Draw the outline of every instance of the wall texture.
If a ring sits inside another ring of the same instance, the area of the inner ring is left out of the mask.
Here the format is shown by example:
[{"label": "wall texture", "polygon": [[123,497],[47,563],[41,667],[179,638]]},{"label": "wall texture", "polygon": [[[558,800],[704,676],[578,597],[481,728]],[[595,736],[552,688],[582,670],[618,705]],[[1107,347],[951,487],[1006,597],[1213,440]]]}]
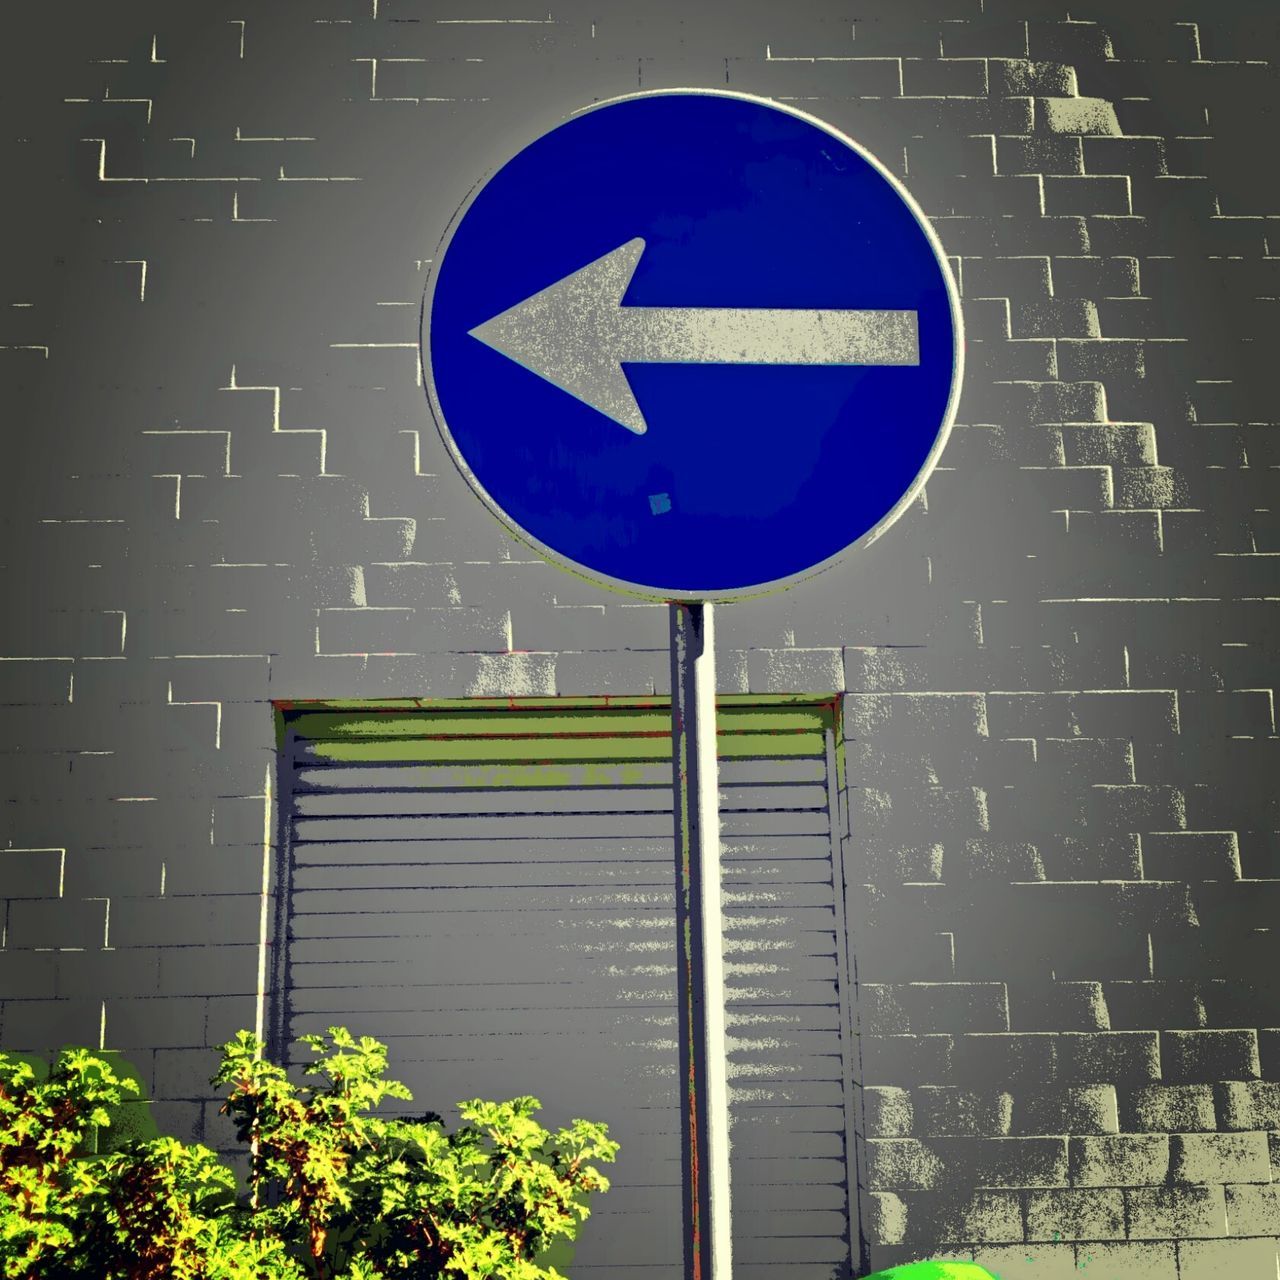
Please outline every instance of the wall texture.
[{"label": "wall texture", "polygon": [[229,1137],[206,1099],[211,1047],[258,1016],[274,751],[271,698],[663,693],[667,678],[665,609],[596,590],[542,563],[503,533],[454,473],[427,413],[415,355],[418,304],[439,233],[475,178],[576,106],[643,87],[723,86],[795,103],[855,136],[908,184],[952,256],[968,327],[967,378],[952,439],[924,494],[879,544],[788,594],[719,611],[724,691],[846,691],[849,901],[860,1006],[862,1235],[854,1267],[944,1252],[985,1262],[1006,1278],[1275,1276],[1280,1214],[1280,992],[1276,979],[1280,857],[1274,693],[1280,613],[1280,434],[1272,386],[1280,286],[1280,172],[1272,160],[1280,21],[1271,4],[992,0],[791,0],[790,4],[495,0],[287,0],[273,5],[122,3],[9,7],[0,106],[4,236],[0,272],[0,789],[0,1039],[7,1050],[81,1042],[124,1049],[150,1076],[162,1123],[219,1145]]}]

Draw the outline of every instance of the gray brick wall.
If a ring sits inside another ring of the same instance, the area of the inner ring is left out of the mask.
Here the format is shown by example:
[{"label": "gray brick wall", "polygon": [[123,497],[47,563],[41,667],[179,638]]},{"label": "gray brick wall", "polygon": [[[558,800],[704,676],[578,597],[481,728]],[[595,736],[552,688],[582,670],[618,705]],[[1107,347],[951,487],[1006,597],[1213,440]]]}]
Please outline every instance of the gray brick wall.
[{"label": "gray brick wall", "polygon": [[1280,851],[1274,692],[1280,610],[1275,363],[1280,187],[1270,156],[1280,21],[1271,5],[944,0],[669,3],[366,0],[189,7],[131,1],[16,8],[4,16],[0,429],[0,752],[0,1036],[7,1050],[96,1043],[126,1051],[149,1078],[162,1123],[218,1144],[227,1138],[205,1097],[207,1049],[257,1017],[275,698],[663,692],[668,674],[664,609],[601,592],[539,562],[502,532],[457,478],[428,418],[415,356],[417,306],[439,233],[474,178],[577,105],[637,89],[696,84],[777,96],[847,130],[905,180],[936,227],[960,280],[968,335],[966,384],[951,442],[922,496],[882,542],[788,594],[721,609],[721,684],[726,691],[846,690],[849,905],[860,988],[862,1266],[945,1252],[1040,1280],[1088,1272],[1191,1280],[1274,1273],[1280,1223],[1280,997],[1275,980]]}]

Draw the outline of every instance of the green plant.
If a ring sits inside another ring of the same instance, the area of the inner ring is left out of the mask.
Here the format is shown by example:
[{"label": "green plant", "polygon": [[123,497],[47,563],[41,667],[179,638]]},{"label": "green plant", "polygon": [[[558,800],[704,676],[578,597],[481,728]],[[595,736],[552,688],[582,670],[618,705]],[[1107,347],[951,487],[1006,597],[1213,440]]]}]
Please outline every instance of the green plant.
[{"label": "green plant", "polygon": [[61,1260],[76,1249],[83,1202],[98,1190],[100,1167],[75,1158],[98,1128],[110,1124],[108,1105],[119,1103],[125,1091],[138,1091],[134,1081],[118,1079],[109,1063],[80,1048],[62,1052],[53,1071],[44,1080],[34,1063],[0,1054],[0,1258],[5,1278],[60,1275]]},{"label": "green plant", "polygon": [[369,1114],[386,1098],[410,1099],[406,1087],[384,1077],[387,1050],[378,1041],[337,1028],[303,1039],[315,1056],[297,1084],[278,1066],[263,1059],[261,1041],[245,1031],[226,1044],[213,1083],[228,1089],[223,1109],[249,1147],[248,1188],[241,1194],[234,1174],[211,1149],[166,1138],[131,1141],[98,1156],[98,1137],[139,1087],[103,1058],[84,1050],[65,1051],[44,1081],[30,1063],[0,1055],[0,1270],[6,1280],[385,1280],[453,1276],[474,1280],[553,1280],[559,1273],[539,1259],[555,1243],[573,1239],[588,1214],[586,1197],[609,1186],[593,1162],[613,1160],[617,1150],[604,1125],[580,1120],[553,1134],[534,1120],[535,1098],[459,1103],[462,1126],[450,1134],[433,1114],[413,1122]]}]

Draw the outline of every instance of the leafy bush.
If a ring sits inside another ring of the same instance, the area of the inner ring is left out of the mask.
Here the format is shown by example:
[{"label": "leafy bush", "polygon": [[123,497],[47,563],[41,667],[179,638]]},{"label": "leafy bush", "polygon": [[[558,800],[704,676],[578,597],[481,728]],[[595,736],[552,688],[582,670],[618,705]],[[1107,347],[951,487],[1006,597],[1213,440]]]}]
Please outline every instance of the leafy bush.
[{"label": "leafy bush", "polygon": [[335,1027],[326,1035],[302,1038],[316,1056],[296,1085],[282,1068],[263,1059],[261,1041],[246,1031],[222,1047],[222,1062],[211,1083],[228,1089],[223,1109],[249,1147],[248,1190],[240,1191],[234,1172],[206,1147],[163,1137],[101,1145],[97,1139],[140,1088],[106,1058],[82,1049],[65,1050],[44,1080],[30,1063],[0,1053],[0,1274],[7,1280],[419,1280],[449,1275],[474,1280],[553,1280],[559,1274],[545,1259],[549,1246],[574,1239],[588,1212],[586,1197],[609,1188],[593,1161],[613,1161],[617,1148],[603,1124],[579,1120],[552,1134],[533,1118],[540,1104],[532,1097],[459,1103],[463,1126],[448,1134],[435,1114],[414,1122],[369,1114],[385,1098],[411,1099],[404,1085],[385,1078],[386,1046]]}]

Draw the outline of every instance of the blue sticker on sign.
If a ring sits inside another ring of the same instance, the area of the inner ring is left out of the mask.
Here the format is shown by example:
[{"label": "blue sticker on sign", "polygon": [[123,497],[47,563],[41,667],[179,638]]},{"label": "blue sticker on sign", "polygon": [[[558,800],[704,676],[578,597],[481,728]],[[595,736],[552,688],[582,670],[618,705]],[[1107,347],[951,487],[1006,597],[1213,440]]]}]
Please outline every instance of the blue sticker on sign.
[{"label": "blue sticker on sign", "polygon": [[680,91],[636,95],[586,110],[534,141],[476,189],[443,245],[424,310],[423,353],[433,411],[463,474],[506,523],[548,555],[608,583],[663,598],[725,598],[792,581],[878,533],[918,489],[944,442],[960,377],[959,317],[954,288],[937,240],[903,189],[856,144],[811,117],[765,101],[726,93]]}]

